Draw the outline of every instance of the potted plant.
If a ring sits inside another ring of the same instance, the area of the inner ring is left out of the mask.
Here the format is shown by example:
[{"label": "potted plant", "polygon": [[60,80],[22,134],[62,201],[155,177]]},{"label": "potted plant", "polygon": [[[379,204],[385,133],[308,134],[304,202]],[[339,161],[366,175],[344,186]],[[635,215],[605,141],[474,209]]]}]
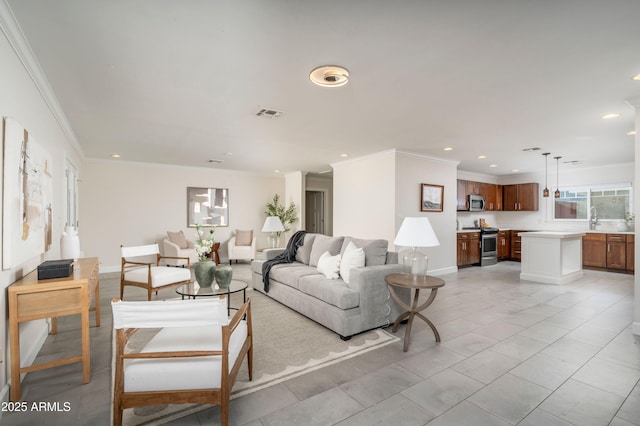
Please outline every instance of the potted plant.
[{"label": "potted plant", "polygon": [[216,265],[214,261],[209,258],[211,252],[214,244],[214,234],[215,230],[213,227],[209,228],[208,235],[202,228],[202,224],[196,224],[196,240],[194,246],[198,257],[198,261],[194,266],[194,273],[197,281],[200,287],[211,287],[214,280]]},{"label": "potted plant", "polygon": [[[267,217],[272,216],[277,216],[280,220],[284,228],[285,233],[291,230],[291,225],[298,220],[296,210],[296,206],[292,201],[287,208],[279,202],[280,198],[278,194],[274,194],[274,196],[272,200],[266,204],[266,207],[264,213]],[[277,232],[278,239],[283,232]]]}]

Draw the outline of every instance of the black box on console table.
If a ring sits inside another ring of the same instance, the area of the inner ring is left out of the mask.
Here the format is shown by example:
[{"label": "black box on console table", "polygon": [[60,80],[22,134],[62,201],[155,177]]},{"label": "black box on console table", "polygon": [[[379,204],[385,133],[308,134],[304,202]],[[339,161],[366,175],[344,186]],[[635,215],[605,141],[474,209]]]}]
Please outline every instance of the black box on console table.
[{"label": "black box on console table", "polygon": [[48,279],[69,277],[73,272],[73,259],[66,259],[64,260],[58,260],[46,261],[38,266],[38,280]]}]

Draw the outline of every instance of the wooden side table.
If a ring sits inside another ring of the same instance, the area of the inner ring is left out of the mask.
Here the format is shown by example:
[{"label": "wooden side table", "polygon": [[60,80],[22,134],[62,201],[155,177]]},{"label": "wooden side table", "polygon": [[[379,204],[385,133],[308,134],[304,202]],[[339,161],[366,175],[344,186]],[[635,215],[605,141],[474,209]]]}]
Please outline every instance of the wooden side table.
[{"label": "wooden side table", "polygon": [[[408,274],[392,274],[385,277],[391,296],[401,307],[407,311],[398,316],[393,325],[392,332],[396,334],[399,324],[407,317],[409,317],[405,331],[403,351],[408,351],[411,330],[414,318],[417,316],[427,323],[434,333],[437,342],[441,341],[440,336],[434,324],[421,313],[425,309],[432,304],[437,294],[437,290],[445,285],[444,280],[431,276],[426,276],[418,277]],[[415,290],[413,298],[412,306],[409,306],[400,299],[395,291],[395,287]],[[421,289],[430,289],[431,293],[427,301],[418,307],[419,294]]]},{"label": "wooden side table", "polygon": [[[10,348],[11,360],[11,401],[16,402],[21,399],[21,374],[77,362],[82,362],[83,383],[90,383],[90,360],[89,311],[96,311],[96,327],[100,325],[99,258],[86,258],[75,261],[73,274],[69,277],[44,280],[38,280],[36,269],[8,287]],[[25,367],[20,366],[20,344],[19,323],[46,318],[51,318],[51,334],[57,333],[57,316],[81,314],[81,355],[74,356]],[[95,307],[90,309],[91,299],[95,299]]]}]

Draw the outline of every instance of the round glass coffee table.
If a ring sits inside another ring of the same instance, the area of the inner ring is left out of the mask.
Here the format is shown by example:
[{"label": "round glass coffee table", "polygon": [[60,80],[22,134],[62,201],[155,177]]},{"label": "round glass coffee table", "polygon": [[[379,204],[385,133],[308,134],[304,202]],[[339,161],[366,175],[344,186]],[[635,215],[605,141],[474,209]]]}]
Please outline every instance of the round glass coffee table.
[{"label": "round glass coffee table", "polygon": [[249,286],[246,282],[239,280],[232,280],[228,289],[220,289],[215,282],[211,287],[201,288],[196,281],[177,287],[176,292],[181,295],[183,300],[186,298],[191,299],[195,299],[199,297],[211,297],[225,295],[227,296],[227,301],[228,313],[230,316],[230,310],[235,308],[231,308],[230,303],[230,295],[234,293],[243,292],[243,303],[246,303],[246,290]]}]

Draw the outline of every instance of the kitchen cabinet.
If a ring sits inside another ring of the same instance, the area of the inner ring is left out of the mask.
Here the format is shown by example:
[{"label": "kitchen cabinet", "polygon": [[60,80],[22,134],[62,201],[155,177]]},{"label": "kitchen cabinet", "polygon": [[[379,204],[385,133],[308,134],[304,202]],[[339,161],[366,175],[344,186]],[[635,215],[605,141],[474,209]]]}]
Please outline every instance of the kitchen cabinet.
[{"label": "kitchen cabinet", "polygon": [[634,244],[635,240],[635,236],[629,233],[626,237],[626,270],[630,272],[634,272],[634,257],[635,249]]},{"label": "kitchen cabinet", "polygon": [[463,232],[457,234],[457,266],[465,266],[480,263],[480,232]]},{"label": "kitchen cabinet", "polygon": [[467,201],[467,180],[457,180],[457,211],[467,211],[469,207]]},{"label": "kitchen cabinet", "polygon": [[498,260],[505,260],[510,258],[511,245],[510,232],[508,231],[498,231],[498,239],[497,244],[498,242],[497,252]]},{"label": "kitchen cabinet", "polygon": [[538,183],[527,183],[523,184],[502,185],[503,197],[502,211],[538,211],[538,202],[539,196]]},{"label": "kitchen cabinet", "polygon": [[521,238],[518,234],[526,231],[516,230],[512,230],[510,233],[511,246],[510,249],[510,260],[521,261]]},{"label": "kitchen cabinet", "polygon": [[582,240],[583,262],[583,267],[606,268],[607,263],[606,234],[598,233],[587,233]]},{"label": "kitchen cabinet", "polygon": [[498,201],[497,194],[498,192],[497,187],[500,185],[492,184],[487,184],[489,183],[483,185],[483,191],[482,195],[486,196],[485,197],[486,205],[486,211],[496,211],[501,210],[502,203]]},{"label": "kitchen cabinet", "polygon": [[607,269],[619,269],[623,270],[626,269],[626,235],[622,234],[607,234],[606,238],[607,248]]}]

